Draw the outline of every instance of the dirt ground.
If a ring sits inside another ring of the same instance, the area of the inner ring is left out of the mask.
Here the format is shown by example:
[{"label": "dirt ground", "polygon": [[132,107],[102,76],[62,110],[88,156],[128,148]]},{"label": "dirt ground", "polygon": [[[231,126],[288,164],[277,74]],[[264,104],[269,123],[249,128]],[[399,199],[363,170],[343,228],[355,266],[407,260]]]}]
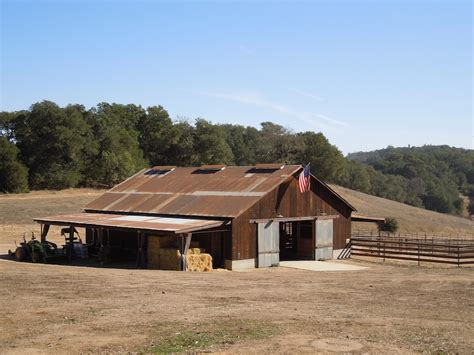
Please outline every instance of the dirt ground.
[{"label": "dirt ground", "polygon": [[243,272],[216,271],[211,273],[189,273],[165,271],[114,269],[32,264],[0,260],[0,353],[52,353],[224,351],[241,353],[254,352],[310,352],[347,351],[377,353],[472,353],[474,346],[474,272],[472,268],[419,267],[412,265],[385,265],[378,263],[357,262],[370,267],[366,270],[346,272],[316,272],[283,268],[260,269]]},{"label": "dirt ground", "polygon": [[[204,351],[240,353],[256,352],[273,353],[314,352],[397,353],[451,353],[472,354],[474,349],[474,267],[463,268],[396,263],[357,261],[351,263],[370,267],[361,271],[317,272],[278,267],[241,272],[217,271],[210,273],[196,273],[21,263],[0,258],[0,353],[13,354],[36,353],[135,353],[194,352]],[[50,214],[74,212],[101,192],[84,190],[79,194],[73,191],[62,195],[47,194],[13,197],[0,197],[0,254],[5,254],[24,228],[37,228],[31,222],[32,217]]]}]

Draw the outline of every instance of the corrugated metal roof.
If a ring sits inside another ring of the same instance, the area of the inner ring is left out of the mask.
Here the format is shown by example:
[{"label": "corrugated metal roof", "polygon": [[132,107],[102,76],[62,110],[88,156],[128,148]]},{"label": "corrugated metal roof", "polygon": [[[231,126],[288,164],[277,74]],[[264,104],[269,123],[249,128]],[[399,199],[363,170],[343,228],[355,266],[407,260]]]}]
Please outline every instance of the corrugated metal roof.
[{"label": "corrugated metal roof", "polygon": [[225,221],[197,219],[160,217],[129,215],[123,215],[99,213],[78,213],[74,214],[53,216],[42,218],[35,218],[36,222],[58,225],[62,225],[67,226],[72,225],[80,227],[110,227],[149,231],[172,233],[177,234],[218,227],[224,225]]},{"label": "corrugated metal roof", "polygon": [[229,166],[219,170],[205,170],[201,167],[177,167],[164,174],[156,172],[164,170],[159,167],[145,169],[115,187],[85,207],[85,211],[97,211],[176,215],[220,217],[236,217],[250,207],[264,195],[296,173],[302,167],[298,165],[279,166],[276,170],[273,166]]}]

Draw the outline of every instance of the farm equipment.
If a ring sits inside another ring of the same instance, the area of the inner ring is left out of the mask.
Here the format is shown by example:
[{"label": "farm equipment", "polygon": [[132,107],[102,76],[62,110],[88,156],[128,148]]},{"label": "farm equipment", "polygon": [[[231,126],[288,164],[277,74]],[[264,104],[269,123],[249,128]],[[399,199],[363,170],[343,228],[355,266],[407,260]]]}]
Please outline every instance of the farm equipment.
[{"label": "farm equipment", "polygon": [[45,263],[50,260],[65,259],[69,261],[73,259],[88,259],[88,245],[82,242],[82,240],[77,230],[73,227],[69,227],[60,229],[61,235],[65,240],[65,244],[61,246],[46,240],[46,233],[42,233],[42,238],[38,239],[36,238],[34,233],[32,231],[30,240],[26,240],[26,233],[23,234],[23,240],[18,246],[15,241],[16,248],[14,252],[10,250],[8,252],[9,257],[18,261],[30,261],[34,263]]},{"label": "farm equipment", "polygon": [[19,243],[21,245],[16,247],[15,252],[9,251],[8,253],[10,257],[14,258],[19,261],[31,261],[34,263],[46,262],[47,259],[61,257],[65,255],[63,249],[59,249],[56,244],[48,241],[40,241],[36,239],[34,233],[31,233],[31,239],[27,241],[24,233],[23,238],[23,242]]}]

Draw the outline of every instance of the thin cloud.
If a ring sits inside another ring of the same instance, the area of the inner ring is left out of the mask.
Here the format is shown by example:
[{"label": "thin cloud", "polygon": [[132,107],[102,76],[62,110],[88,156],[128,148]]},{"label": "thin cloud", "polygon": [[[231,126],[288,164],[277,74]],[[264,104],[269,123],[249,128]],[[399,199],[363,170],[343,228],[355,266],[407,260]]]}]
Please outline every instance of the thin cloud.
[{"label": "thin cloud", "polygon": [[346,122],[334,119],[330,117],[320,114],[316,114],[315,116],[331,124],[333,124],[335,125],[349,127],[349,124]]},{"label": "thin cloud", "polygon": [[317,101],[321,102],[325,101],[325,99],[321,97],[305,91],[299,89],[293,88],[288,88],[289,91],[299,94],[301,96],[313,99]]},{"label": "thin cloud", "polygon": [[213,92],[198,92],[199,94],[211,97],[237,102],[248,105],[252,105],[274,111],[292,117],[316,127],[321,128],[321,126],[340,126],[349,127],[348,123],[331,118],[325,115],[305,112],[300,112],[292,108],[282,104],[265,99],[263,96],[257,93],[235,93]]},{"label": "thin cloud", "polygon": [[240,45],[239,48],[240,52],[242,52],[244,54],[253,56],[254,54],[255,56],[255,52],[244,45]]}]

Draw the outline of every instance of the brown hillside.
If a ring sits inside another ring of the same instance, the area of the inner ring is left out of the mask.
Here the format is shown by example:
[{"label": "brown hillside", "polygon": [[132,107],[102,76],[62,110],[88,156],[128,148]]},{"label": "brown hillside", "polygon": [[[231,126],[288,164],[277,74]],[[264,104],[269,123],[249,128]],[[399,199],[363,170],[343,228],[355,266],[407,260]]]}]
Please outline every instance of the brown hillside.
[{"label": "brown hillside", "polygon": [[[104,192],[103,190],[85,189],[69,189],[58,191],[34,191],[29,193],[15,194],[0,194],[0,254],[4,253],[14,247],[14,242],[21,240],[22,235],[26,232],[28,236],[32,231],[39,235],[40,229],[39,225],[32,220],[36,217],[43,217],[56,214],[80,212],[83,207]],[[53,228],[52,236],[59,236],[58,228]],[[63,238],[53,238],[52,241],[57,242],[64,242]]]},{"label": "brown hillside", "polygon": [[[427,233],[431,235],[443,235],[455,237],[470,237],[474,238],[474,222],[466,219],[418,208],[401,203],[359,192],[335,185],[331,185],[332,188],[356,208],[358,214],[380,217],[394,217],[398,221],[401,233]],[[362,231],[375,230],[375,226],[373,226],[369,223],[353,223],[353,232]]]}]

